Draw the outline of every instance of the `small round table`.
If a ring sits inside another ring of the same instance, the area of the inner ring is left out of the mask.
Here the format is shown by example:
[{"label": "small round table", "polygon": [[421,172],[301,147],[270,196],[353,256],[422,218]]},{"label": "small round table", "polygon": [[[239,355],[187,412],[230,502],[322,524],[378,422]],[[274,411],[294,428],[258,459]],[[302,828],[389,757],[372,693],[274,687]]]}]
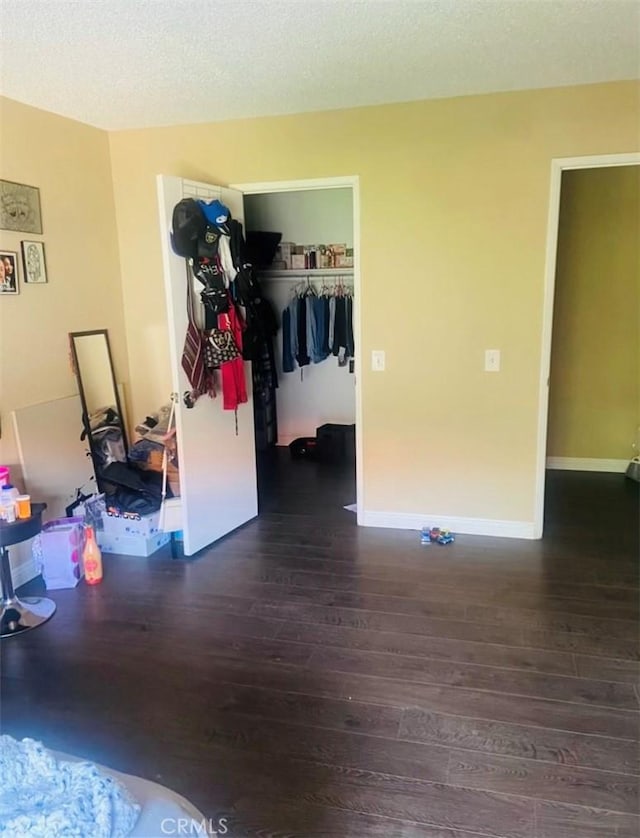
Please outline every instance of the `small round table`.
[{"label": "small round table", "polygon": [[25,519],[18,519],[14,522],[0,521],[0,584],[2,588],[2,598],[0,602],[0,638],[16,635],[36,627],[47,621],[55,613],[56,605],[52,600],[41,597],[26,597],[21,600],[15,594],[11,572],[8,547],[30,539],[40,532],[42,524],[41,517],[47,504],[35,502],[32,506],[32,515]]}]

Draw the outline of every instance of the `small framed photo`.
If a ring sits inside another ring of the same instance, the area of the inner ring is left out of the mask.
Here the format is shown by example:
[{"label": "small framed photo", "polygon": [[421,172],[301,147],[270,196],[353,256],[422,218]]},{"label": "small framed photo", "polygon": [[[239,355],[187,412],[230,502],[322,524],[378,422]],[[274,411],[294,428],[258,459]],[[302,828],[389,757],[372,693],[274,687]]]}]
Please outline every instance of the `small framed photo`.
[{"label": "small framed photo", "polygon": [[18,254],[10,251],[0,251],[0,294],[19,294],[18,262]]},{"label": "small framed photo", "polygon": [[42,284],[48,282],[45,258],[44,243],[37,241],[21,241],[24,276],[25,283],[34,284]]}]

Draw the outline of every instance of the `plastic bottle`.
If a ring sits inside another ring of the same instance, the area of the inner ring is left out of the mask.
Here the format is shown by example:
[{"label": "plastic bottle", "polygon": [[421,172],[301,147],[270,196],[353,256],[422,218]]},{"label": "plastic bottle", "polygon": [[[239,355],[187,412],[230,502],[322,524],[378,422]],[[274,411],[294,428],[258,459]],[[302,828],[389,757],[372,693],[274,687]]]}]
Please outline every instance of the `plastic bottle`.
[{"label": "plastic bottle", "polygon": [[7,501],[5,502],[0,496],[0,520],[8,523],[12,523],[16,520],[15,503]]},{"label": "plastic bottle", "polygon": [[83,552],[83,561],[86,583],[90,585],[98,584],[102,581],[103,575],[102,555],[99,547],[95,539],[94,531],[92,526],[85,526],[85,546]]},{"label": "plastic bottle", "polygon": [[10,484],[5,484],[0,491],[0,507],[2,510],[2,519],[10,523],[16,520],[16,500],[19,495],[18,490]]},{"label": "plastic bottle", "polygon": [[16,487],[9,483],[6,483],[2,488],[3,498],[9,498],[15,502],[20,493]]}]

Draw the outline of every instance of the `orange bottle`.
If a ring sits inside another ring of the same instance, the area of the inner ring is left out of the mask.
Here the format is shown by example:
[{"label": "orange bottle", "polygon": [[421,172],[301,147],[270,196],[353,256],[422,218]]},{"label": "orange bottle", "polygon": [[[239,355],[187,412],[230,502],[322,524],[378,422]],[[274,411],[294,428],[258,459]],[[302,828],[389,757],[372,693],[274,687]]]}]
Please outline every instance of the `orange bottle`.
[{"label": "orange bottle", "polygon": [[102,555],[99,547],[95,539],[94,531],[92,526],[85,526],[85,533],[86,539],[83,554],[83,561],[86,583],[92,585],[97,584],[102,581],[103,575]]}]

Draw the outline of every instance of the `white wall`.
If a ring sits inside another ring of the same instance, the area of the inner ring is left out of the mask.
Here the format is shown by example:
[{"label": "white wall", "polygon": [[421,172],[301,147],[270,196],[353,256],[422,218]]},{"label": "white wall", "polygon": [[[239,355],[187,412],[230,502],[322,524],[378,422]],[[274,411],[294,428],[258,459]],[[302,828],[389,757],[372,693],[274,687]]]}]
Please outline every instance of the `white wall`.
[{"label": "white wall", "polygon": [[[282,335],[280,330],[276,345],[276,360],[279,383],[277,394],[278,444],[283,445],[300,436],[314,436],[318,426],[328,422],[344,424],[355,424],[355,375],[348,373],[348,367],[339,368],[337,358],[330,357],[318,365],[311,364],[303,369],[302,381],[300,369],[288,374],[282,372]],[[245,196],[245,216],[247,229],[283,233],[283,241],[292,241],[301,244],[345,243],[349,247],[353,246],[353,221],[352,194],[350,189],[328,189],[263,195]],[[263,290],[272,303],[280,321],[283,309],[288,305],[296,280],[262,278]],[[321,282],[315,281],[315,285],[319,290]]]},{"label": "white wall", "polygon": [[[129,371],[109,142],[104,131],[0,97],[0,177],[40,188],[43,236],[0,230],[0,249],[20,251],[20,240],[36,239],[45,243],[48,284],[21,284],[19,296],[4,296],[0,303],[0,463],[10,466],[12,479],[20,487],[35,494],[39,485],[23,478],[11,412],[67,398],[78,392],[69,357],[68,332],[106,328],[109,332],[117,378],[128,387]],[[16,587],[36,574],[28,541],[10,550]],[[77,485],[65,468],[64,454],[52,443],[48,449],[52,469],[58,466],[61,484],[66,484],[65,492],[73,492]],[[46,511],[45,519],[55,517],[54,506]],[[81,430],[81,417],[77,414],[77,436]]]},{"label": "white wall", "polygon": [[353,247],[353,213],[351,188],[287,192],[272,194],[244,196],[246,229],[267,232],[283,232],[282,241],[292,241],[298,244],[317,244],[344,243],[349,247]]}]

